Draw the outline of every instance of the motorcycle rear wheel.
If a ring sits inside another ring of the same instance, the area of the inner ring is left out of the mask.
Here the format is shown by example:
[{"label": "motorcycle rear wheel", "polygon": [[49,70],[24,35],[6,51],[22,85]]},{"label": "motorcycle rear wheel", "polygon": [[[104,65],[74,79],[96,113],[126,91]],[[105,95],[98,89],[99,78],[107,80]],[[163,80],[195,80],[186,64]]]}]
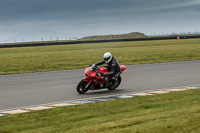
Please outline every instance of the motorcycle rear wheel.
[{"label": "motorcycle rear wheel", "polygon": [[114,90],[120,85],[121,81],[121,76],[119,76],[117,82],[115,82],[108,87],[108,90]]},{"label": "motorcycle rear wheel", "polygon": [[89,90],[84,87],[86,87],[88,83],[83,79],[82,79],[77,86],[77,88],[76,88],[78,93],[81,94],[83,94],[87,92]]}]

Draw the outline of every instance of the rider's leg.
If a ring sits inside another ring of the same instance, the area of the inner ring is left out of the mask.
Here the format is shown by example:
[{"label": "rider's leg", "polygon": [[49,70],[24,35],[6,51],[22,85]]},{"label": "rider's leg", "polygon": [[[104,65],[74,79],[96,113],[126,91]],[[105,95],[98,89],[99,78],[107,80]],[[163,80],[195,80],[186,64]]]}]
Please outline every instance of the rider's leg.
[{"label": "rider's leg", "polygon": [[117,82],[119,75],[120,77],[121,72],[117,72],[112,75],[112,80],[115,82]]},{"label": "rider's leg", "polygon": [[110,78],[107,76],[105,77],[106,83],[105,87],[108,87],[109,85]]},{"label": "rider's leg", "polygon": [[107,76],[105,77],[106,83],[105,87],[108,87],[113,80],[115,83],[116,83],[118,79],[119,75],[120,77],[121,72],[117,72],[115,73],[110,77]]}]

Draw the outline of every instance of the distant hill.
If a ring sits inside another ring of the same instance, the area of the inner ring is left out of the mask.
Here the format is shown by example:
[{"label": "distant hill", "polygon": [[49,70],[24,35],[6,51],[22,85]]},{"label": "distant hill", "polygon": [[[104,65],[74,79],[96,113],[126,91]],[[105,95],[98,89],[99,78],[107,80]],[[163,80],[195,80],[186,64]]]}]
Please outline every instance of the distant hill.
[{"label": "distant hill", "polygon": [[79,40],[105,40],[120,39],[124,39],[139,38],[143,38],[148,37],[142,33],[138,32],[130,32],[132,33],[124,34],[110,35],[103,35],[89,36],[78,39]]}]

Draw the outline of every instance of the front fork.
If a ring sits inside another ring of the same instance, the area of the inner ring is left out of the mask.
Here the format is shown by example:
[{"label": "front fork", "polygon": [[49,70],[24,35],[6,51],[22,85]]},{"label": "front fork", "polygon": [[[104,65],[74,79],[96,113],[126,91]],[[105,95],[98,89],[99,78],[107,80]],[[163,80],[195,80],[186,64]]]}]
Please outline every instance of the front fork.
[{"label": "front fork", "polygon": [[90,80],[86,78],[83,79],[88,83],[85,88],[86,89],[90,89],[93,90],[91,89],[95,86],[94,85],[91,80]]},{"label": "front fork", "polygon": [[85,89],[89,89],[89,87],[92,83],[92,81],[91,81],[86,85]]},{"label": "front fork", "polygon": [[[95,85],[92,81],[92,80],[87,79],[89,78],[84,78],[84,81],[88,83],[87,84],[85,88],[85,89],[94,90],[98,88],[103,88],[107,83],[105,83],[109,80],[107,79],[102,79],[106,81],[101,81],[99,85],[99,86],[100,87],[96,86]],[[107,76],[106,78],[108,78]]]}]

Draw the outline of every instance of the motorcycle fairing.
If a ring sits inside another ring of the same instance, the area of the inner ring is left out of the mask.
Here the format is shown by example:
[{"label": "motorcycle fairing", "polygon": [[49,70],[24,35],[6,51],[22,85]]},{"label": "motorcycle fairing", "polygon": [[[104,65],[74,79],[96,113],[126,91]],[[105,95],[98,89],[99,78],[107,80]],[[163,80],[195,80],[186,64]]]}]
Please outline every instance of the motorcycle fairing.
[{"label": "motorcycle fairing", "polygon": [[[83,78],[85,82],[86,81],[88,83],[91,81],[92,82],[97,86],[105,82],[104,78],[103,80],[101,76],[97,75],[97,72],[103,73],[104,74],[108,72],[108,69],[105,67],[98,67],[97,70],[98,71],[92,72],[93,71],[89,68],[91,67],[89,67],[85,69],[85,76],[87,77]],[[124,65],[120,65],[121,70],[121,74],[126,68],[126,66]]]}]

